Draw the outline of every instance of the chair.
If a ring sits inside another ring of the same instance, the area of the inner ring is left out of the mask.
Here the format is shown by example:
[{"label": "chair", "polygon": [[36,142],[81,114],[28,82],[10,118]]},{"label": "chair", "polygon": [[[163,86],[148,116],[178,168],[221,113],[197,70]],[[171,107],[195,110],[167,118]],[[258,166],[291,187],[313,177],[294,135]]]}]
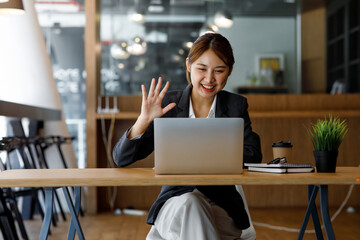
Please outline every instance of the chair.
[{"label": "chair", "polygon": [[[25,191],[19,190],[14,190],[14,191],[10,188],[4,188],[0,189],[1,207],[1,230],[3,233],[5,239],[19,239],[17,235],[14,222],[16,221],[23,239],[28,239],[28,237],[23,220],[17,205],[17,195],[21,196],[25,195],[29,195],[34,196],[34,191],[32,190]],[[15,150],[18,146],[18,142],[12,140],[6,139],[0,139],[0,151],[6,151],[8,158],[9,153]],[[5,165],[0,157],[0,170],[3,171],[7,169],[7,166],[11,166],[8,160]],[[10,206],[11,210],[8,209],[7,202]]]},{"label": "chair", "polygon": [[[19,150],[25,168],[35,168],[42,167],[41,164],[43,164],[45,168],[49,168],[47,162],[45,158],[45,150],[53,144],[51,138],[44,138],[36,136],[32,136],[26,137],[24,129],[22,124],[21,119],[14,119],[9,121],[9,126],[12,131],[12,134],[18,139],[22,141],[22,146]],[[33,199],[29,198],[23,202],[23,217],[26,219],[31,219],[34,211],[33,207]],[[55,190],[55,197],[62,217],[64,221],[66,221],[66,217],[58,194]],[[31,167],[30,162],[24,153],[24,148],[26,148],[32,163]],[[57,219],[57,214],[53,214],[53,225],[56,226]],[[31,145],[33,145],[35,150],[36,160],[34,154],[32,154],[32,149]],[[37,132],[29,128],[29,133],[33,134]],[[29,122],[34,126],[34,120]],[[39,127],[38,123],[35,127]]]},{"label": "chair", "polygon": [[0,187],[0,226],[1,232],[3,236],[3,239],[8,240],[19,239],[17,235],[16,228],[14,223],[15,221],[11,212],[7,206],[6,201],[6,197],[2,189]]}]

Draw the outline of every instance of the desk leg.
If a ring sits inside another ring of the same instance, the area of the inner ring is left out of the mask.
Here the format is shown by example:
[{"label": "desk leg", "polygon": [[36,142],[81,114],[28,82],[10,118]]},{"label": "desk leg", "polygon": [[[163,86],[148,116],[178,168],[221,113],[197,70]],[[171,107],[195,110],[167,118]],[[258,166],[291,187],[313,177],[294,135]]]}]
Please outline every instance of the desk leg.
[{"label": "desk leg", "polygon": [[49,231],[52,217],[52,212],[54,200],[54,188],[48,187],[49,188],[45,188],[45,214],[42,225],[40,233],[39,240],[46,240],[48,236]]},{"label": "desk leg", "polygon": [[[322,240],[323,238],[323,236],[318,214],[315,202],[314,203],[312,207],[311,213],[314,227],[316,235],[318,240]],[[309,198],[312,191],[312,189],[316,188],[319,189],[319,186],[309,185],[308,188],[309,194]],[[317,196],[317,193],[316,194]]]},{"label": "desk leg", "polygon": [[[70,229],[71,231],[73,231],[73,236],[70,236],[70,231],[69,232],[68,239],[74,239],[75,231],[75,230],[77,231],[79,239],[81,240],[85,239],[83,233],[81,226],[78,219],[78,214],[74,207],[72,200],[71,200],[69,192],[67,187],[63,187],[63,191],[71,214],[71,223]],[[71,230],[73,227],[76,229],[74,230]],[[71,226],[73,225],[74,225],[72,228]]]},{"label": "desk leg", "polygon": [[[308,191],[309,201],[305,216],[303,222],[298,236],[298,240],[303,239],[303,236],[308,223],[309,218],[311,213],[313,218],[315,229],[317,228],[317,224],[315,224],[315,222],[319,223],[316,208],[315,201],[319,188],[318,186],[310,185],[308,187]],[[316,231],[317,235],[317,239],[324,239],[321,232],[320,238],[319,238],[318,231],[317,229]],[[321,226],[320,228],[320,233],[321,231]],[[314,220],[315,217],[316,220]]]},{"label": "desk leg", "polygon": [[[80,210],[81,206],[81,187],[75,187],[74,190],[75,208],[75,212],[78,217],[79,215]],[[72,219],[71,222],[69,231],[68,238],[69,239],[74,239],[76,230],[75,227],[75,223]]]},{"label": "desk leg", "polygon": [[328,240],[332,240],[335,239],[334,231],[333,230],[331,220],[329,215],[328,200],[328,186],[326,185],[320,185],[320,206],[322,218],[324,224],[326,235]]}]

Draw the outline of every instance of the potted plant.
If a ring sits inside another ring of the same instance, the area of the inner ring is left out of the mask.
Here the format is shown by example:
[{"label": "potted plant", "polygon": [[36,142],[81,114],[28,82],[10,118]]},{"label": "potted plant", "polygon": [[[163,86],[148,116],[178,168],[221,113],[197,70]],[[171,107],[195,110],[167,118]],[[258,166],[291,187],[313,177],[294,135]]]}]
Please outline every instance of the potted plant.
[{"label": "potted plant", "polygon": [[314,124],[312,124],[312,129],[306,128],[311,138],[312,143],[314,147],[314,154],[317,172],[335,172],[338,153],[338,149],[343,140],[348,132],[348,128],[345,120],[341,121],[338,117],[334,117],[330,114],[329,117],[330,118],[320,119]]}]

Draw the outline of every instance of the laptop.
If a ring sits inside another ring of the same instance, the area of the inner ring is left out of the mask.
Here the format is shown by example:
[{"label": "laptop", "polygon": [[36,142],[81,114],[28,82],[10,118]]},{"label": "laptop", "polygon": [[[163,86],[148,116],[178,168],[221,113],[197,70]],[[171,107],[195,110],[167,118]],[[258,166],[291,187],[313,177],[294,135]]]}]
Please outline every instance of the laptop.
[{"label": "laptop", "polygon": [[158,118],[154,120],[154,152],[155,174],[237,174],[242,173],[243,167],[243,156],[244,122],[243,118]]}]

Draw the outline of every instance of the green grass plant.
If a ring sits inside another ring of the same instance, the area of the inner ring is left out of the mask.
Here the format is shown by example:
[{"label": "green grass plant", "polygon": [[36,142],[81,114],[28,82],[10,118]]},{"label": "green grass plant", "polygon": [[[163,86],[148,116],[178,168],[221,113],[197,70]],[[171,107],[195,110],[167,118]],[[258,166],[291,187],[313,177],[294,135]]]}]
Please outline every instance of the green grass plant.
[{"label": "green grass plant", "polygon": [[313,146],[315,151],[337,151],[340,145],[348,132],[348,128],[347,124],[345,120],[341,121],[338,117],[334,117],[330,114],[327,120],[326,116],[325,119],[318,119],[316,123],[311,125],[312,129],[306,128],[309,135],[310,135]]}]

